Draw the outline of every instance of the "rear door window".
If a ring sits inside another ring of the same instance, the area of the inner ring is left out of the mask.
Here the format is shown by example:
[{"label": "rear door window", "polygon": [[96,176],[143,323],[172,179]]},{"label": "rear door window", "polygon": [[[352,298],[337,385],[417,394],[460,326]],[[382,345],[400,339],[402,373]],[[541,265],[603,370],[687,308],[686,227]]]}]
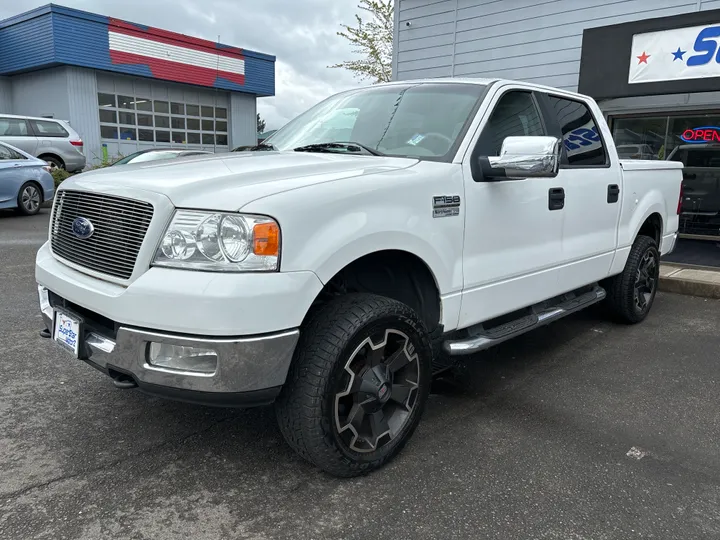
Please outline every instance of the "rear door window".
[{"label": "rear door window", "polygon": [[69,133],[65,130],[63,126],[57,122],[34,120],[30,120],[31,124],[35,132],[38,137],[69,137]]},{"label": "rear door window", "polygon": [[688,149],[683,163],[688,167],[703,168],[716,168],[720,167],[720,148],[710,148],[706,149]]},{"label": "rear door window", "polygon": [[24,119],[0,117],[0,136],[9,136],[16,137],[31,136],[27,123]]},{"label": "rear door window", "polygon": [[609,163],[605,146],[600,132],[592,113],[585,103],[555,96],[549,95],[547,100],[551,113],[554,113],[560,128],[564,148],[561,165],[573,167],[605,166]]},{"label": "rear door window", "polygon": [[26,157],[12,149],[4,145],[0,145],[0,160],[23,160],[27,159]]}]

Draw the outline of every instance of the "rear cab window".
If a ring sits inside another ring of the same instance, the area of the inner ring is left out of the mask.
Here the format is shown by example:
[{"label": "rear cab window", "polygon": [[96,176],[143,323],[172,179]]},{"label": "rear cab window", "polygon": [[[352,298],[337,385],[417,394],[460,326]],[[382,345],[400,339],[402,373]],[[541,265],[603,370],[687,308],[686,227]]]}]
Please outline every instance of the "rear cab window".
[{"label": "rear cab window", "polygon": [[712,148],[699,148],[679,149],[671,158],[672,161],[682,162],[685,167],[694,168],[716,168],[720,167],[720,146]]},{"label": "rear cab window", "polygon": [[555,120],[557,124],[554,129],[559,132],[555,135],[562,138],[563,144],[561,167],[569,168],[582,167],[604,167],[609,166],[609,159],[605,143],[596,121],[589,107],[583,102],[559,96],[544,94],[547,112],[551,121]]},{"label": "rear cab window", "polygon": [[69,133],[65,129],[60,123],[51,121],[31,120],[30,122],[34,131],[38,137],[69,137]]}]

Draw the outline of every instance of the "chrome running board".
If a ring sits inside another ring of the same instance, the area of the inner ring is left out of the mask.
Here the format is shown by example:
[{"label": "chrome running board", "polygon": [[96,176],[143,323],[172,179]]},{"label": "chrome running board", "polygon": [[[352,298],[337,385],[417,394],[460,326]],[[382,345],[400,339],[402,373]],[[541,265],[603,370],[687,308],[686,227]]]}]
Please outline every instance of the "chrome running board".
[{"label": "chrome running board", "polygon": [[592,290],[550,306],[541,303],[534,313],[494,327],[490,329],[484,329],[482,325],[477,326],[470,337],[463,339],[451,339],[444,342],[443,346],[446,353],[452,356],[473,354],[555,321],[603,300],[606,296],[606,292],[601,286],[595,286]]}]

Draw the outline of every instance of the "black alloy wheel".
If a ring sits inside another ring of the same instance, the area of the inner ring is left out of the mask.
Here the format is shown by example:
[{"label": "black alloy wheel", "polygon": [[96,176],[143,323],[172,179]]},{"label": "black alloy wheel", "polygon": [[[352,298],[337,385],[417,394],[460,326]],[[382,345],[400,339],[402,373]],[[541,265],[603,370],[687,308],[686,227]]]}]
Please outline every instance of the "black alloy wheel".
[{"label": "black alloy wheel", "polygon": [[407,335],[397,329],[387,328],[384,333],[365,339],[353,352],[344,367],[346,373],[339,383],[339,391],[335,397],[335,425],[342,441],[350,450],[363,453],[375,451],[394,440],[406,425],[417,402],[420,368],[417,354]]},{"label": "black alloy wheel", "polygon": [[656,292],[659,275],[659,265],[656,257],[657,251],[653,249],[647,249],[641,259],[638,268],[634,288],[634,300],[637,310],[641,313],[645,312],[648,308]]}]

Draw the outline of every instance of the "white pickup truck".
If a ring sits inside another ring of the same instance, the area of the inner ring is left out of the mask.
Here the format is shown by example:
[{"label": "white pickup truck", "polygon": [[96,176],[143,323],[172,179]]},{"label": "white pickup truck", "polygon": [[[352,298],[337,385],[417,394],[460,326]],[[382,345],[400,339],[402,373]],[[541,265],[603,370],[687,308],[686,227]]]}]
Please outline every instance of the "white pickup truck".
[{"label": "white pickup truck", "polygon": [[253,151],[110,168],[76,176],[61,184],[52,212],[48,241],[37,253],[36,270],[41,310],[51,337],[75,357],[111,376],[116,386],[190,402],[230,406],[275,404],[280,427],[289,444],[309,461],[337,476],[354,476],[377,468],[392,458],[410,438],[423,413],[433,375],[452,366],[458,356],[474,353],[603,300],[619,320],[634,324],[646,318],[657,291],[660,255],[674,249],[683,167],[677,162],[619,160],[610,132],[595,101],[574,93],[508,80],[453,80],[398,82],[349,91],[327,99],[294,120]]}]

